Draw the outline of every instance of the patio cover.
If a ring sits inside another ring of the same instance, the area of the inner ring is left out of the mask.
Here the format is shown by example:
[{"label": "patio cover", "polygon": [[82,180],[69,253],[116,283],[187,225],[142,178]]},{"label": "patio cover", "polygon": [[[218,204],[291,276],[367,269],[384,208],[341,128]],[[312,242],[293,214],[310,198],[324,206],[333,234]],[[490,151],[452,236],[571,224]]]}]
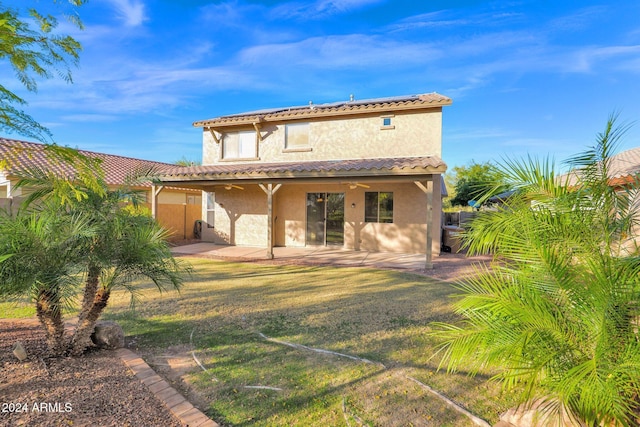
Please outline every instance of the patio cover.
[{"label": "patio cover", "polygon": [[425,268],[429,269],[433,268],[432,260],[433,174],[443,174],[448,166],[437,156],[423,156],[419,157],[333,160],[261,163],[234,163],[187,167],[176,167],[163,169],[157,179],[158,189],[154,189],[154,198],[165,185],[177,186],[211,191],[215,186],[228,185],[257,184],[267,195],[268,234],[267,243],[267,258],[273,258],[273,196],[283,184],[295,184],[326,183],[349,184],[373,182],[412,182],[421,189],[427,198],[426,238],[427,244],[426,251]]},{"label": "patio cover", "polygon": [[373,181],[405,180],[412,181],[426,179],[434,174],[443,174],[446,170],[446,164],[437,156],[420,157],[361,159],[263,163],[234,163],[203,166],[163,168],[157,179],[159,184],[203,189],[208,186],[245,183],[259,183],[264,182],[275,183],[336,182],[348,182],[358,177],[358,182]]}]

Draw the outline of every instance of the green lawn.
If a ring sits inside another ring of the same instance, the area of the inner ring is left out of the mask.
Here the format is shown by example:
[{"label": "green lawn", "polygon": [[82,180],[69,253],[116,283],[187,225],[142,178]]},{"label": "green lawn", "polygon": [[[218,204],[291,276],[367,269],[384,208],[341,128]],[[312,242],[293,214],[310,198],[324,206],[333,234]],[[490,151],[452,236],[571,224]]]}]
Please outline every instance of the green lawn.
[{"label": "green lawn", "polygon": [[[183,382],[195,390],[209,406],[206,413],[218,422],[237,426],[348,425],[396,425],[472,426],[471,422],[407,377],[412,377],[434,388],[491,423],[498,421],[498,414],[514,404],[511,398],[500,393],[499,387],[482,376],[471,378],[465,375],[437,372],[437,360],[431,359],[436,344],[426,335],[431,321],[456,321],[450,307],[452,287],[446,283],[411,274],[392,271],[349,268],[282,266],[191,259],[195,271],[180,294],[173,292],[160,294],[150,285],[143,285],[135,312],[130,311],[128,295],[118,293],[113,296],[105,316],[122,324],[130,340],[134,340],[140,353],[153,365],[159,356],[180,348],[189,356],[192,349],[206,371],[196,366],[184,373]],[[259,334],[278,340],[365,358],[376,363],[366,363],[352,359],[295,348],[267,340]],[[0,311],[8,306],[0,303]]]}]

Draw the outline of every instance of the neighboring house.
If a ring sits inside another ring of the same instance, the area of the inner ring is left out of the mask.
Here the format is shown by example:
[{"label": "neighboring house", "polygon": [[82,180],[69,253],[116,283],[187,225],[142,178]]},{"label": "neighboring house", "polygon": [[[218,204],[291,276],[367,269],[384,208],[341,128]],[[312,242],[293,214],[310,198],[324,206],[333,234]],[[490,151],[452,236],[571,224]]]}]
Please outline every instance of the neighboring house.
[{"label": "neighboring house", "polygon": [[[172,238],[177,239],[193,238],[194,221],[200,218],[200,208],[202,201],[201,192],[193,189],[165,188],[160,191],[149,182],[136,184],[133,188],[141,192],[147,206],[153,211],[161,224],[173,232]],[[62,166],[53,163],[45,156],[45,144],[0,138],[0,199],[4,207],[15,198],[23,197],[23,192],[29,189],[13,188],[18,180],[16,175],[19,171],[32,166],[61,171]],[[110,189],[114,189],[124,184],[128,176],[144,170],[159,170],[173,165],[162,163],[82,150],[77,150],[87,157],[100,159],[105,175],[106,182]]]},{"label": "neighboring house", "polygon": [[442,107],[451,104],[451,99],[436,93],[427,94],[302,106],[270,109],[231,115],[195,122],[194,126],[203,128],[203,166],[167,169],[159,179],[165,184],[201,189],[208,195],[203,202],[203,240],[223,244],[266,247],[268,257],[273,257],[273,246],[298,247],[332,245],[346,249],[403,253],[425,253],[427,267],[431,267],[431,256],[440,252],[442,175],[447,168],[441,158],[442,138]]},{"label": "neighboring house", "polygon": [[[637,183],[640,179],[640,147],[636,147],[619,153],[610,157],[608,167],[609,186],[622,190],[632,184]],[[566,174],[560,175],[558,179],[561,182],[565,181],[570,185],[574,185],[577,183],[580,170],[575,170]]]},{"label": "neighboring house", "polygon": [[622,188],[634,183],[637,183],[640,176],[640,147],[621,152],[611,157],[609,167],[610,168],[609,175],[610,180],[609,185],[618,188]]}]

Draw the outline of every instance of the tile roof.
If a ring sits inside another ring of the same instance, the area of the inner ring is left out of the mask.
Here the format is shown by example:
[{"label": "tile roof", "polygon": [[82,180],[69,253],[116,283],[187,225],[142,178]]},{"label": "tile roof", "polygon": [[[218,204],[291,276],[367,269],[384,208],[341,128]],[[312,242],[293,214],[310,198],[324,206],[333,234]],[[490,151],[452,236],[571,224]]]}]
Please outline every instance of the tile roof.
[{"label": "tile roof", "polygon": [[451,105],[452,100],[448,97],[435,93],[348,101],[323,104],[311,104],[304,106],[297,106],[259,110],[230,115],[194,122],[195,127],[218,127],[244,125],[262,122],[272,122],[321,117],[328,117],[345,116],[356,114],[393,112],[405,110],[416,110],[434,108]]},{"label": "tile roof", "polygon": [[610,178],[614,179],[633,176],[640,173],[640,147],[628,150],[619,153],[611,158],[610,169]]},{"label": "tile roof", "polygon": [[[68,175],[73,175],[74,171],[70,166],[57,164],[48,159],[45,152],[45,145],[40,143],[28,142],[4,138],[0,138],[0,160],[7,160],[3,171],[10,176],[14,173],[33,166],[49,169]],[[157,170],[175,165],[120,156],[81,150],[77,150],[82,154],[91,158],[96,158],[102,161],[101,165],[105,173],[106,183],[110,185],[122,185],[128,176],[138,171],[153,169]],[[139,184],[145,187],[151,186],[151,182]]]},{"label": "tile roof", "polygon": [[362,176],[416,175],[421,174],[441,173],[446,170],[446,164],[437,156],[420,157],[388,158],[291,162],[222,164],[188,167],[173,167],[162,170],[159,179],[164,182],[195,181],[208,181],[213,180],[226,181],[242,179],[316,178]]},{"label": "tile roof", "polygon": [[[613,186],[629,184],[630,183],[637,179],[640,172],[640,147],[639,147],[621,152],[611,157],[609,165],[609,184]],[[565,179],[568,178],[568,183],[572,185],[576,184],[578,178],[576,174],[580,171],[574,171],[560,177]]]}]

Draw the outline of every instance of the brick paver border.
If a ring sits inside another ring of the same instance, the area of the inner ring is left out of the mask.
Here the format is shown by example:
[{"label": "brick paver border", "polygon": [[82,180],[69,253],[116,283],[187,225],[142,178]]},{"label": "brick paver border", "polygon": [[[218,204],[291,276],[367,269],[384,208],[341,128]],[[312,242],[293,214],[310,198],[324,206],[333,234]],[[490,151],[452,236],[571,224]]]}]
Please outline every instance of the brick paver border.
[{"label": "brick paver border", "polygon": [[121,348],[116,351],[117,355],[142,383],[146,385],[153,394],[170,410],[173,415],[185,425],[189,427],[219,427],[219,425],[204,414],[190,403],[169,384],[163,379],[141,358],[129,349]]}]

